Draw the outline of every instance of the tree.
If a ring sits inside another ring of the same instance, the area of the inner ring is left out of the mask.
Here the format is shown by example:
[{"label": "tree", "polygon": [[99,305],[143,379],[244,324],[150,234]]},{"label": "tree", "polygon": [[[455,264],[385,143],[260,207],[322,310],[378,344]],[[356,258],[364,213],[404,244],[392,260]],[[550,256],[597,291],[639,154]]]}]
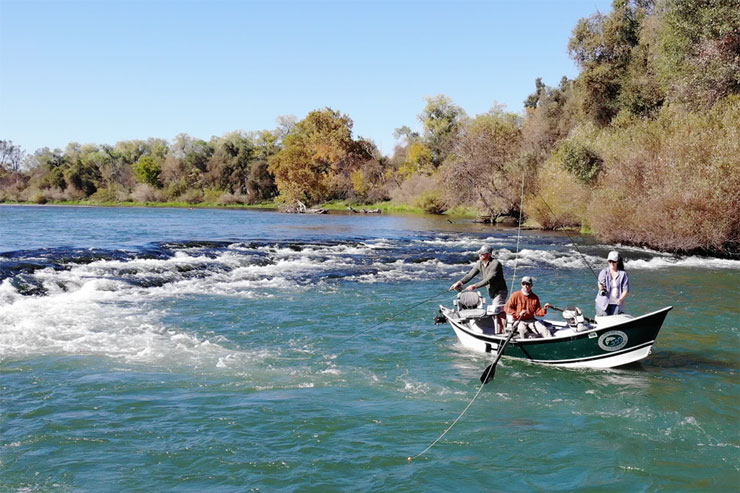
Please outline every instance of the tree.
[{"label": "tree", "polygon": [[518,212],[520,200],[519,185],[522,170],[516,169],[514,161],[519,151],[521,140],[521,132],[516,115],[508,114],[498,110],[478,116],[461,127],[460,134],[449,162],[443,167],[443,180],[449,196],[458,204],[477,203],[492,215],[496,215],[502,212]]},{"label": "tree", "polygon": [[175,197],[190,188],[203,188],[205,176],[208,170],[208,163],[214,152],[214,146],[204,140],[193,138],[187,134],[181,133],[176,136],[167,153],[167,157],[162,164],[162,172],[160,176],[160,180],[164,186],[168,187],[169,193]]},{"label": "tree", "polygon": [[0,140],[0,169],[5,169],[12,172],[16,172],[19,171],[25,155],[25,151],[19,146],[14,145],[11,140]]},{"label": "tree", "polygon": [[218,187],[231,193],[246,193],[248,189],[250,169],[255,158],[255,147],[249,135],[239,132],[232,132],[215,141],[214,146],[214,152],[208,163],[208,173],[210,182]]},{"label": "tree", "polygon": [[455,144],[455,140],[460,130],[461,122],[465,117],[465,113],[463,109],[453,103],[450,98],[443,95],[426,98],[427,103],[423,111],[418,117],[424,126],[423,141],[431,153],[433,166],[436,168],[440,166],[448,156]]},{"label": "tree", "polygon": [[351,188],[351,173],[372,157],[365,142],[361,140],[355,141],[352,136],[353,122],[349,117],[329,108],[310,112],[305,119],[297,123],[283,140],[283,148],[278,152],[269,158],[269,171],[274,174],[276,183],[282,197],[289,201],[300,200],[312,204],[342,196],[343,186],[348,184]]},{"label": "tree", "polygon": [[154,187],[160,188],[162,185],[159,178],[161,173],[161,165],[159,161],[153,157],[148,155],[146,155],[139,158],[137,162],[133,165],[133,170],[139,182],[150,185]]},{"label": "tree", "polygon": [[535,82],[536,89],[534,93],[528,96],[528,97],[524,102],[524,107],[527,108],[534,109],[536,108],[546,89],[546,85],[542,82],[542,78],[538,77]]},{"label": "tree", "polygon": [[548,87],[538,78],[536,82],[536,92],[529,96],[527,101],[531,104],[527,107],[525,120],[522,129],[522,152],[530,154],[538,164],[545,161],[558,141],[566,137],[577,124],[578,120],[577,102],[573,96],[573,81],[564,76],[557,88]]},{"label": "tree", "polygon": [[577,87],[584,93],[583,110],[592,120],[601,125],[607,125],[620,109],[620,96],[632,57],[634,48],[638,45],[641,23],[647,13],[652,10],[652,0],[614,0],[612,12],[607,16],[599,13],[579,21],[569,42],[568,48],[571,56],[581,67],[582,71],[577,80]]},{"label": "tree", "polygon": [[657,43],[660,62],[658,68],[659,80],[671,99],[687,103],[696,109],[706,109],[728,95],[740,93],[740,0],[672,0],[664,5],[662,11],[663,20]]},{"label": "tree", "polygon": [[274,131],[265,130],[257,133],[253,138],[254,147],[254,160],[251,166],[247,186],[247,192],[253,202],[272,198],[277,195],[278,190],[275,182],[275,178],[269,170],[269,159],[280,150],[279,139],[279,129]]},{"label": "tree", "polygon": [[431,175],[435,171],[434,158],[431,150],[422,142],[417,141],[412,143],[407,147],[404,160],[398,169],[398,173],[403,180],[407,179],[411,176],[418,173],[427,175]]}]

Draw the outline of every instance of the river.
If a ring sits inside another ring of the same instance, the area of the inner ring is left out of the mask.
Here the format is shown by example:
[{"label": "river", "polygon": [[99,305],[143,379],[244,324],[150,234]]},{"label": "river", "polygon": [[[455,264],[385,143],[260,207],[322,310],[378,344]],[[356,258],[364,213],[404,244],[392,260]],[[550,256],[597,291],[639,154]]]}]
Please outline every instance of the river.
[{"label": "river", "polygon": [[[590,238],[553,233],[522,231],[517,255],[517,230],[472,224],[467,220],[436,217],[375,215],[288,215],[267,211],[237,210],[1,206],[0,215],[0,491],[8,491],[638,491],[736,491],[740,480],[740,381],[740,261],[677,256],[641,249],[599,244]],[[650,358],[627,368],[607,370],[563,369],[504,359],[490,382],[455,426],[425,454],[409,462],[442,434],[479,390],[478,376],[491,359],[461,348],[449,326],[432,324],[439,303],[452,304],[446,288],[468,270],[481,244],[490,244],[504,265],[506,278],[534,275],[536,294],[557,306],[578,305],[592,317],[596,281],[586,262],[599,272],[613,247],[621,251],[632,283],[626,311],[636,315],[673,305]]]}]

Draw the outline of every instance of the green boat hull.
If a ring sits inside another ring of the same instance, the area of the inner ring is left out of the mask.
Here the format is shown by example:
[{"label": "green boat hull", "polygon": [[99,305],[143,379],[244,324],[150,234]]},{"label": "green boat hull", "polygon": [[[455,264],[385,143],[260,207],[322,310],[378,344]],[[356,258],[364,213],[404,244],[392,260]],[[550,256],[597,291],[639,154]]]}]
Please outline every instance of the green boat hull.
[{"label": "green boat hull", "polygon": [[[673,308],[667,307],[655,312],[638,317],[622,318],[600,317],[591,329],[581,332],[571,330],[558,330],[554,338],[521,339],[513,339],[505,348],[504,356],[525,359],[538,363],[577,367],[609,368],[628,364],[643,359],[649,355],[668,312]],[[505,335],[486,334],[485,325],[490,323],[482,317],[477,320],[455,319],[453,310],[445,309],[443,311],[463,345],[485,352],[497,351],[505,339]]]}]

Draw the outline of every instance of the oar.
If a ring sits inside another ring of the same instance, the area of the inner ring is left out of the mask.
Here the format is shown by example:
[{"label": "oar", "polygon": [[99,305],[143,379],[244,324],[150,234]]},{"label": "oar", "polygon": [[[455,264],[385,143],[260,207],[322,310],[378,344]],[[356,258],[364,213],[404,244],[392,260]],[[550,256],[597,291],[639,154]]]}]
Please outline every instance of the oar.
[{"label": "oar", "polygon": [[[589,318],[584,315],[584,320],[585,320],[590,323],[595,323],[597,322],[593,319]],[[551,305],[550,308],[556,311],[563,312],[564,310],[562,309]]]},{"label": "oar", "polygon": [[512,327],[512,331],[499,349],[497,353],[496,357],[492,363],[485,369],[480,378],[481,383],[485,385],[489,382],[494,379],[496,366],[499,360],[503,354],[506,346],[516,333],[515,327]]}]

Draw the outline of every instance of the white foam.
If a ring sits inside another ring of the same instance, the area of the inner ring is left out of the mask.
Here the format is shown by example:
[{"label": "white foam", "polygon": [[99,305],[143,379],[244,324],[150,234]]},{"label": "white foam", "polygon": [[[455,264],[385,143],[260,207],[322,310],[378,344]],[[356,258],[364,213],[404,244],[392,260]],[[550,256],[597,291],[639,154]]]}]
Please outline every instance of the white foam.
[{"label": "white foam", "polygon": [[655,270],[676,267],[714,269],[723,269],[740,270],[740,260],[713,258],[693,256],[687,257],[660,256],[647,260],[638,259],[625,261],[625,269],[638,269]]},{"label": "white foam", "polygon": [[438,246],[464,248],[472,255],[483,245],[489,245],[494,248],[503,244],[507,245],[516,244],[516,237],[502,236],[497,237],[477,238],[465,236],[456,237],[414,240],[414,243]]}]

